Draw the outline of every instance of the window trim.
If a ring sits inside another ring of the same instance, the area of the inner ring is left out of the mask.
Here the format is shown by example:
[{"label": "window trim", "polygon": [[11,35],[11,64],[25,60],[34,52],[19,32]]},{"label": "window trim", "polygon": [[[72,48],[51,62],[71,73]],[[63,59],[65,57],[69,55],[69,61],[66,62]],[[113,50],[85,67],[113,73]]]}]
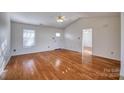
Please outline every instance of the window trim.
[{"label": "window trim", "polygon": [[[23,45],[22,43],[23,46],[21,47],[26,48],[30,48],[35,46],[36,44],[36,31],[33,29],[23,29],[22,36],[22,41]],[[24,36],[24,30],[27,30],[35,32],[34,33],[34,41],[33,45],[29,46],[25,46],[24,43],[24,39],[23,34]]]}]

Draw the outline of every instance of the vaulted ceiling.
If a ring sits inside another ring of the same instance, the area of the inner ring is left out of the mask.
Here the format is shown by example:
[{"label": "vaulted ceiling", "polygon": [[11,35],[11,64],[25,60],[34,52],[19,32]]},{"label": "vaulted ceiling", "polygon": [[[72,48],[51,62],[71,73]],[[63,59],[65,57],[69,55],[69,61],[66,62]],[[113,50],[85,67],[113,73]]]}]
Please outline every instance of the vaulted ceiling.
[{"label": "vaulted ceiling", "polygon": [[[120,14],[121,13],[113,12],[115,13],[111,12],[10,12],[9,14],[12,21],[17,22],[29,24],[39,25],[43,25],[48,26],[60,28],[66,28],[66,27],[80,18],[92,17],[105,16],[119,16]],[[57,16],[61,16],[59,15],[64,16],[65,16],[65,19],[63,23],[57,23],[56,20]]]}]

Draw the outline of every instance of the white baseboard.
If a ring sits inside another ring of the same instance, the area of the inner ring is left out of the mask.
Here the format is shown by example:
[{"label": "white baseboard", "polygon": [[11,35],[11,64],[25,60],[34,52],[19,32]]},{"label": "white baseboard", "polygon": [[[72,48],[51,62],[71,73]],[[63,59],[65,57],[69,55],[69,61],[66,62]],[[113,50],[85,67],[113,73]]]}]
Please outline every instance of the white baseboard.
[{"label": "white baseboard", "polygon": [[120,76],[120,80],[124,80],[124,76]]},{"label": "white baseboard", "polygon": [[103,58],[109,59],[113,60],[120,61],[120,59],[112,58],[104,56],[93,54],[93,56],[97,56]]}]

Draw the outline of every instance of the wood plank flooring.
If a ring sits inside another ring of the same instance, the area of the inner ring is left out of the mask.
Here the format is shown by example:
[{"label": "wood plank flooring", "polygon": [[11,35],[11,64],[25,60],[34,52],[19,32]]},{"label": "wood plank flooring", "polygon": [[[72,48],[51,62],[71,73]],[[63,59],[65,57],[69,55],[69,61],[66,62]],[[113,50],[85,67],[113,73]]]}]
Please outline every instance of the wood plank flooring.
[{"label": "wood plank flooring", "polygon": [[12,57],[9,63],[5,69],[4,73],[0,76],[2,78],[0,79],[11,80],[114,80],[119,79],[120,66],[120,62],[115,61],[93,56],[92,58],[92,62],[87,63],[82,61],[82,56],[80,53],[72,51],[66,50],[55,50],[53,51],[52,51],[36,53],[29,54],[17,56]]}]

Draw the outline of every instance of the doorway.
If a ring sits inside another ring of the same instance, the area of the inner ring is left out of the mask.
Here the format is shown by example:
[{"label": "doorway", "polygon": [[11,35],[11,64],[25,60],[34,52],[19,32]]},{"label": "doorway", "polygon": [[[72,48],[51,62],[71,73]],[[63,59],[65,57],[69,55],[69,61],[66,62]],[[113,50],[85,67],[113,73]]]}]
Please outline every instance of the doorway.
[{"label": "doorway", "polygon": [[83,29],[82,32],[82,62],[86,63],[89,62],[87,63],[92,62],[92,30],[93,32],[92,28],[85,28],[87,29]]}]

